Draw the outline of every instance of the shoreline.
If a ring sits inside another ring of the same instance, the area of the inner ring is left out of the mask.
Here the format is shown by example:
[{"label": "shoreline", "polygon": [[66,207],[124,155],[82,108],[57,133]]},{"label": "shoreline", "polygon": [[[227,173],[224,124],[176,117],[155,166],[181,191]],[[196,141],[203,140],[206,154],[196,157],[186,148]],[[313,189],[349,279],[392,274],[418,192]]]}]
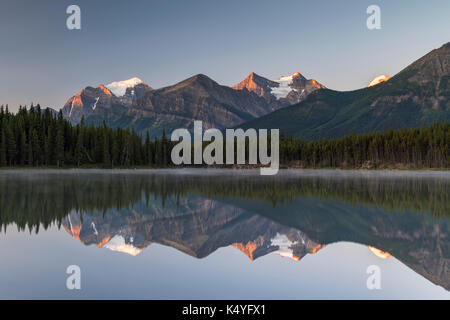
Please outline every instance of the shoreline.
[{"label": "shoreline", "polygon": [[232,176],[237,177],[242,176],[246,176],[266,178],[274,178],[281,177],[285,178],[306,177],[357,177],[368,178],[372,177],[381,178],[385,177],[388,178],[405,177],[416,178],[440,178],[445,180],[450,179],[450,169],[418,169],[414,170],[400,169],[351,169],[329,168],[318,169],[304,168],[284,168],[279,171],[277,175],[269,176],[261,176],[258,168],[216,168],[212,167],[192,168],[188,167],[180,168],[117,168],[113,169],[97,168],[46,168],[0,168],[0,176],[16,174],[22,175],[26,174],[30,175],[39,174],[79,174],[83,175],[88,174],[131,175],[160,175],[199,176]]},{"label": "shoreline", "polygon": [[[79,166],[81,167],[67,166],[60,167],[54,166],[10,166],[0,167],[0,172],[5,171],[20,171],[47,170],[62,170],[60,171],[69,170],[178,170],[182,169],[205,170],[258,170],[266,166],[254,165],[227,165],[221,166],[211,165],[212,166],[201,165],[197,166],[164,166],[160,167],[156,166],[141,166],[119,167],[115,167],[111,168],[99,166]],[[429,168],[427,167],[417,168],[405,166],[396,166],[394,165],[390,166],[368,167],[363,166],[361,167],[314,167],[292,166],[280,165],[279,169],[280,171],[291,170],[318,170],[351,171],[441,171],[443,172],[450,171],[450,167],[435,167]]]}]

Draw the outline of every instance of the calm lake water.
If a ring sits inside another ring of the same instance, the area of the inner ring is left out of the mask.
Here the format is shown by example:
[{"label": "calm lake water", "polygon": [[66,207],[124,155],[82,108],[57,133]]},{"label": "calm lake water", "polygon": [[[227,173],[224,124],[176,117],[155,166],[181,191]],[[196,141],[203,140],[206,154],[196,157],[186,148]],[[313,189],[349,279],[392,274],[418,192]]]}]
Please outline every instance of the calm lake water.
[{"label": "calm lake water", "polygon": [[[258,170],[132,170],[0,171],[0,299],[66,299],[333,299],[450,299],[450,172],[283,170],[275,177],[259,176]],[[67,267],[75,264],[81,269],[81,290],[70,290],[66,288]],[[380,288],[369,290],[367,284],[376,282],[373,277],[379,280]],[[374,266],[380,272],[367,273]]]}]

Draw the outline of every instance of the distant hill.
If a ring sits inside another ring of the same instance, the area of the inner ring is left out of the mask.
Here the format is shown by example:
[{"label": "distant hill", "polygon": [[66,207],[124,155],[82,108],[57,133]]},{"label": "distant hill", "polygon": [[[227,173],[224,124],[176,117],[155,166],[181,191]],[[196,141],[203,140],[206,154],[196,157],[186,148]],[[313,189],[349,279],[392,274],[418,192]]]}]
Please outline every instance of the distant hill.
[{"label": "distant hill", "polygon": [[369,87],[354,91],[342,92],[325,89],[315,91],[310,94],[306,100],[295,105],[284,108],[239,126],[243,128],[278,128],[290,135],[303,139],[317,139],[321,137],[340,137],[347,134],[382,131],[391,127],[394,129],[426,126],[436,121],[450,120],[450,42],[432,51],[409,66],[387,81]]}]

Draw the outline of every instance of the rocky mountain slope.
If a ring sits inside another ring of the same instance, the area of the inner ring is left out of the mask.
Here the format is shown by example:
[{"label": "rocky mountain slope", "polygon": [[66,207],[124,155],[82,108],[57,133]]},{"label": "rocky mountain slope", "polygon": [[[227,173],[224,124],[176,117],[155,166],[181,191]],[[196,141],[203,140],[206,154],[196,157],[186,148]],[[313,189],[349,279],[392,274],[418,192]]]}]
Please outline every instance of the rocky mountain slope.
[{"label": "rocky mountain slope", "polygon": [[79,92],[68,100],[65,104],[62,110],[64,117],[74,124],[79,124],[83,116],[87,122],[101,125],[103,122],[110,123],[115,121],[125,113],[135,100],[140,98],[148,91],[153,89],[136,77],[125,81],[111,83],[108,86],[100,85],[96,88],[92,87],[87,87]]}]

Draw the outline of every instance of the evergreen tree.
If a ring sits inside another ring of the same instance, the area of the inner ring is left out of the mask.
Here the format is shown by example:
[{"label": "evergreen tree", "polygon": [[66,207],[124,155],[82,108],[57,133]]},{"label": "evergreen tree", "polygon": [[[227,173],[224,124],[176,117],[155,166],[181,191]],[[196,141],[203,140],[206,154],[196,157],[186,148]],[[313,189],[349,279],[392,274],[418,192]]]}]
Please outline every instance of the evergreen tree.
[{"label": "evergreen tree", "polygon": [[144,147],[145,153],[145,164],[148,165],[152,165],[153,163],[153,152],[150,137],[149,133],[147,130],[146,135]]},{"label": "evergreen tree", "polygon": [[55,152],[56,162],[58,167],[62,166],[64,159],[64,124],[63,120],[62,111],[60,111],[58,115],[57,125],[56,136],[56,141]]},{"label": "evergreen tree", "polygon": [[33,166],[35,165],[39,165],[39,159],[40,151],[39,138],[36,129],[33,128],[31,131],[30,138],[30,147],[31,145],[29,152],[29,162],[28,160],[29,165]]},{"label": "evergreen tree", "polygon": [[5,131],[7,147],[7,161],[9,166],[11,166],[15,165],[15,159],[17,151],[17,147],[14,135],[12,130],[10,126],[7,126]]},{"label": "evergreen tree", "polygon": [[19,156],[19,163],[22,167],[25,163],[25,157],[27,153],[27,147],[26,138],[26,134],[24,129],[22,129],[21,132],[20,137]]},{"label": "evergreen tree", "polygon": [[0,133],[0,166],[2,166],[2,167],[7,165],[6,148],[6,136],[3,127]]},{"label": "evergreen tree", "polygon": [[83,130],[81,127],[78,131],[77,140],[75,150],[75,159],[77,167],[79,167],[81,164],[83,160]]},{"label": "evergreen tree", "polygon": [[110,167],[111,165],[110,148],[108,136],[107,134],[104,135],[103,152],[103,163],[105,167]]},{"label": "evergreen tree", "polygon": [[119,136],[117,133],[113,132],[111,134],[112,137],[111,140],[111,166],[113,169],[115,165],[120,163],[119,143]]},{"label": "evergreen tree", "polygon": [[160,152],[162,153],[161,160],[162,160],[161,165],[165,166],[168,165],[168,141],[167,141],[165,129],[163,129],[163,131],[161,141],[161,150]]}]

